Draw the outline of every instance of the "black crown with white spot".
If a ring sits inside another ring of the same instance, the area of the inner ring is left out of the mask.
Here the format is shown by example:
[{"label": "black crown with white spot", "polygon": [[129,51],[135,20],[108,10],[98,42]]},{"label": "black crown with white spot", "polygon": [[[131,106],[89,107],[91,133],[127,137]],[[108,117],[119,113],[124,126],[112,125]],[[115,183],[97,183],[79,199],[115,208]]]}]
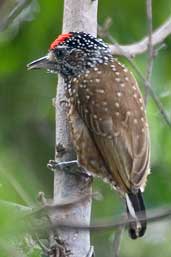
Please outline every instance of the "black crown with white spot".
[{"label": "black crown with white spot", "polygon": [[73,35],[67,39],[63,42],[60,43],[60,44],[84,50],[99,50],[97,49],[105,50],[109,51],[109,49],[108,45],[104,43],[102,39],[95,38],[95,37],[89,34],[82,32],[70,32],[68,33]]}]

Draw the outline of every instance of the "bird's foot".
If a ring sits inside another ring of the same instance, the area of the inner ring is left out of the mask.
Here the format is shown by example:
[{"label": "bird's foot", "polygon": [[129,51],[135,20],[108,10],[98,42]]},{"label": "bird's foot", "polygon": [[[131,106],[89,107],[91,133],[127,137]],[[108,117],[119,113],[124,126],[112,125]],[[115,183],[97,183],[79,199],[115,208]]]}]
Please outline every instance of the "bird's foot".
[{"label": "bird's foot", "polygon": [[54,160],[49,160],[49,164],[48,162],[47,167],[53,171],[59,170],[66,171],[70,170],[71,171],[73,169],[78,169],[79,165],[77,160],[67,161],[62,162],[58,162]]},{"label": "bird's foot", "polygon": [[83,169],[79,164],[77,160],[67,161],[62,162],[58,162],[54,160],[49,160],[49,164],[48,162],[47,167],[53,171],[60,170],[66,172],[67,172],[73,175],[82,176],[87,179],[92,179],[92,176]]}]

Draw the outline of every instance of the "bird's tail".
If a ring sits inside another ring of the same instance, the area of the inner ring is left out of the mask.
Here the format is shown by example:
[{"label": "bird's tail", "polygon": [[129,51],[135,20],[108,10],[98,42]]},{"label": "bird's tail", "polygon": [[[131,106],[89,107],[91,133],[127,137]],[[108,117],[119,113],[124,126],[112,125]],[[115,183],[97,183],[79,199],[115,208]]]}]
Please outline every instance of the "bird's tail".
[{"label": "bird's tail", "polygon": [[145,207],[142,194],[140,190],[136,193],[132,193],[130,192],[126,194],[126,204],[127,208],[128,218],[132,219],[136,220],[134,221],[129,223],[129,234],[132,239],[135,239],[143,236],[146,230],[146,214]]}]

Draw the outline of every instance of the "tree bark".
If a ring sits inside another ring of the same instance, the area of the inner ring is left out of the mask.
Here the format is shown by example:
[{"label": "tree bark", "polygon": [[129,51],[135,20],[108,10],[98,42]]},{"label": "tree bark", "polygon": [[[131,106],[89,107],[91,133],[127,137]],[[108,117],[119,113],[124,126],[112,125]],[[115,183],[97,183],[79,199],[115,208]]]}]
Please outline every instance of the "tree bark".
[{"label": "tree bark", "polygon": [[[90,33],[96,36],[97,30],[97,8],[98,2],[90,0],[65,0],[64,3],[63,29],[63,33],[71,31],[82,31]],[[69,129],[65,107],[65,97],[63,81],[61,77],[59,77],[57,90],[56,103],[56,161],[66,161],[76,159],[76,158],[69,134]],[[91,184],[89,183],[85,186],[85,180],[79,176],[72,175],[62,171],[56,171],[54,174],[54,203],[61,203],[68,198],[72,199],[76,196],[87,194],[91,195]],[[82,201],[68,207],[57,209],[52,215],[52,221],[57,222],[75,223],[77,222],[85,225],[89,225],[91,213],[91,196]],[[58,229],[57,231],[58,235],[64,242],[65,247],[72,253],[71,257],[85,257],[90,249],[90,235],[89,231],[81,231],[77,229]]]}]

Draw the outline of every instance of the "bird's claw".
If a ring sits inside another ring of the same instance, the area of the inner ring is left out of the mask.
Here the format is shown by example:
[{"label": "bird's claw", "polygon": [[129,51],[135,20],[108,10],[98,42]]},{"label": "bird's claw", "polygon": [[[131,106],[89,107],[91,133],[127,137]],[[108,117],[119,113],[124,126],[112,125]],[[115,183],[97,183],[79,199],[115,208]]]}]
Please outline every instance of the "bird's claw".
[{"label": "bird's claw", "polygon": [[62,162],[58,162],[54,160],[49,160],[49,163],[47,165],[48,168],[54,171],[56,170],[69,171],[67,170],[78,169],[79,167],[79,165],[77,160],[67,161]]},{"label": "bird's claw", "polygon": [[59,163],[54,160],[49,160],[49,161],[47,165],[48,168],[53,171],[61,168],[59,166],[58,164]]},{"label": "bird's claw", "polygon": [[92,179],[92,178],[91,174],[87,173],[79,164],[77,160],[67,161],[62,162],[58,162],[54,160],[49,160],[49,164],[48,162],[47,167],[53,171],[59,170],[62,171],[67,172],[74,175],[81,176],[82,176],[87,179],[87,178]]}]

